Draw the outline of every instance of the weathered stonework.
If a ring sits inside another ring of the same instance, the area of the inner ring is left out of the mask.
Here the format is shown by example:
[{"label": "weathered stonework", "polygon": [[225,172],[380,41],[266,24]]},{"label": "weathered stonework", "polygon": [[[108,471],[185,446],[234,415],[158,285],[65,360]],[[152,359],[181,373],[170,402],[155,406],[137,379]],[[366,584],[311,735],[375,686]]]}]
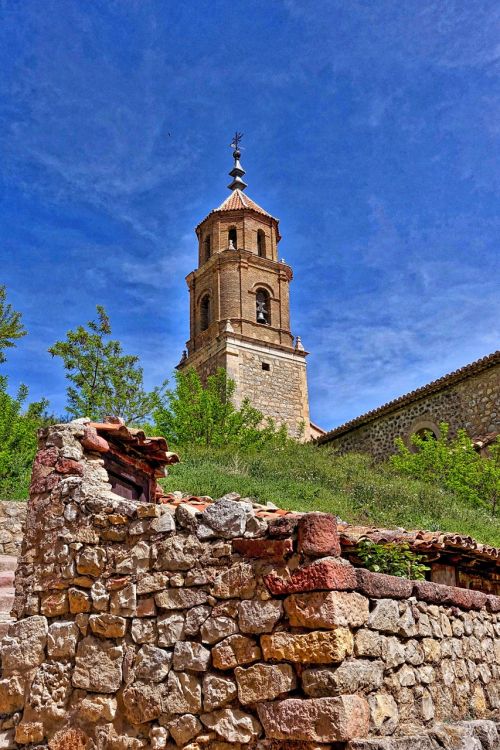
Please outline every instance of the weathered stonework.
[{"label": "weathered stonework", "polygon": [[11,501],[5,500],[0,502],[0,555],[12,555],[16,556],[20,553],[23,534],[23,529],[26,517],[27,505],[25,501]]},{"label": "weathered stonework", "polygon": [[320,438],[320,443],[328,443],[343,453],[353,451],[370,453],[378,460],[383,460],[395,451],[394,440],[399,437],[408,442],[411,435],[422,430],[430,430],[438,435],[440,422],[448,422],[452,436],[460,428],[464,428],[471,437],[500,432],[500,353],[497,352],[439,380],[335,429]]},{"label": "weathered stonework", "polygon": [[[27,527],[16,577],[15,622],[1,644],[0,709],[0,748],[48,750],[174,750],[365,750],[436,750],[443,748],[494,750],[500,742],[495,723],[500,717],[500,607],[497,597],[453,587],[404,581],[357,570],[331,552],[339,548],[334,517],[314,515],[269,522],[263,507],[228,496],[194,514],[188,502],[173,507],[125,499],[111,492],[99,453],[86,449],[71,473],[57,470],[61,452],[81,447],[83,424],[72,423],[43,430],[39,450],[54,449],[44,487],[37,478],[29,501]],[[321,547],[330,554],[317,558]],[[276,547],[278,533],[285,545]]]}]

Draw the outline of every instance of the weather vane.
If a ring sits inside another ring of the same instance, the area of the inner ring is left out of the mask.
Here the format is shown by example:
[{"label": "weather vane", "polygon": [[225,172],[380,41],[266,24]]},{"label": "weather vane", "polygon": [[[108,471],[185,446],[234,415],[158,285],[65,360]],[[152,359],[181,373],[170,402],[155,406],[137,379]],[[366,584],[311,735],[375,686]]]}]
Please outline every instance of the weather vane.
[{"label": "weather vane", "polygon": [[239,150],[239,145],[242,139],[244,134],[237,131],[236,131],[234,136],[230,145],[230,147],[236,150]]}]

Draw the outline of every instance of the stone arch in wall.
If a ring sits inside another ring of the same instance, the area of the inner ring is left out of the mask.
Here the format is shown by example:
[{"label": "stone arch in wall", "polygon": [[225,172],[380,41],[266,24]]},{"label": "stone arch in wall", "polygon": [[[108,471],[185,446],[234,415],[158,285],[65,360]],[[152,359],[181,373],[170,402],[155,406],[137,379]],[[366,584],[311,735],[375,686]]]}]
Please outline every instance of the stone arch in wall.
[{"label": "stone arch in wall", "polygon": [[416,433],[422,437],[426,435],[426,434],[435,439],[439,438],[441,434],[439,426],[429,415],[428,417],[419,418],[413,421],[409,428],[405,437],[406,442],[411,448],[411,436]]}]

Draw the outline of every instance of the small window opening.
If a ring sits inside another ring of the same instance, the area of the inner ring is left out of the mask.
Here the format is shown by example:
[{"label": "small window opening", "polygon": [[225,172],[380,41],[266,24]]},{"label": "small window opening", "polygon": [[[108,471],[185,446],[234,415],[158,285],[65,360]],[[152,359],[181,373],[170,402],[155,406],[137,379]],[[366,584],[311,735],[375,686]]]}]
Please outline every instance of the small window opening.
[{"label": "small window opening", "polygon": [[211,320],[210,297],[207,293],[202,299],[200,305],[200,325],[201,331],[205,331],[209,327]]},{"label": "small window opening", "polygon": [[259,257],[266,257],[265,235],[263,230],[258,230],[257,235],[257,250]]},{"label": "small window opening", "polygon": [[235,227],[231,227],[228,232],[228,246],[232,249],[236,249],[237,245],[237,231]]},{"label": "small window opening", "polygon": [[205,238],[204,243],[204,261],[206,262],[211,256],[211,239],[210,235]]},{"label": "small window opening", "polygon": [[266,371],[270,371],[270,364],[266,362],[262,362],[262,370]]},{"label": "small window opening", "polygon": [[256,319],[257,323],[264,324],[270,324],[270,300],[268,292],[261,289],[257,291],[256,298]]}]

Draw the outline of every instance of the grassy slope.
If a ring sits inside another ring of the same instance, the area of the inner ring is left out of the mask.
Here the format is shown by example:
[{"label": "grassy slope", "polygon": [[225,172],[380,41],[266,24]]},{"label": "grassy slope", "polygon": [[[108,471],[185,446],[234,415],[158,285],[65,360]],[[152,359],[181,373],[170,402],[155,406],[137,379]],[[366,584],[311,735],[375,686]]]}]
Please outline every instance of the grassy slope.
[{"label": "grassy slope", "polygon": [[333,512],[346,521],[386,526],[454,531],[469,535],[485,543],[500,546],[500,518],[492,516],[484,509],[470,507],[453,495],[433,486],[397,476],[387,465],[372,466],[368,457],[352,454],[342,457],[335,456],[326,448],[319,448],[309,445],[294,445],[282,450],[272,450],[251,455],[228,451],[199,449],[181,452],[182,463],[170,468],[169,475],[163,486],[170,491],[179,490],[197,495],[207,495],[216,498],[230,491],[254,497],[260,502],[270,501],[283,508],[298,510],[319,510]]}]

